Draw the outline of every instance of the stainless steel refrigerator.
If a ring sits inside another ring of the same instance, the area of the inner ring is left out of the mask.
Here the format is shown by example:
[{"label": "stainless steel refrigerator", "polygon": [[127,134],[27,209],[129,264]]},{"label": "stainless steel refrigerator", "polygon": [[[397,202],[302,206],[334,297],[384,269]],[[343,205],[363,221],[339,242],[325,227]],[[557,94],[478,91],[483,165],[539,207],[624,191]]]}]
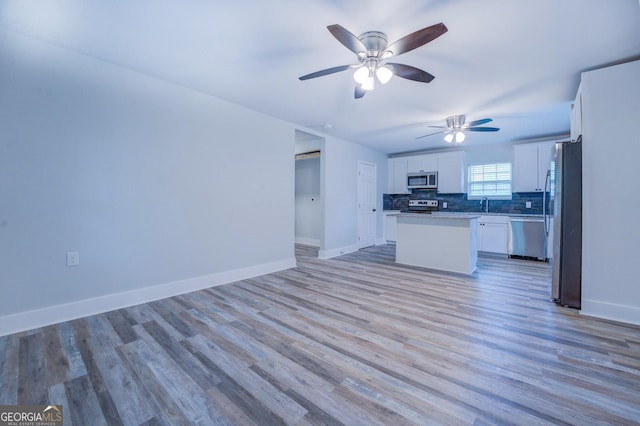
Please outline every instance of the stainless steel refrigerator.
[{"label": "stainless steel refrigerator", "polygon": [[552,159],[550,170],[550,196],[549,208],[554,219],[553,246],[553,252],[550,258],[552,265],[551,293],[554,301],[562,305],[580,309],[581,305],[582,218],[582,148],[581,139],[575,142],[555,143],[555,154]]}]

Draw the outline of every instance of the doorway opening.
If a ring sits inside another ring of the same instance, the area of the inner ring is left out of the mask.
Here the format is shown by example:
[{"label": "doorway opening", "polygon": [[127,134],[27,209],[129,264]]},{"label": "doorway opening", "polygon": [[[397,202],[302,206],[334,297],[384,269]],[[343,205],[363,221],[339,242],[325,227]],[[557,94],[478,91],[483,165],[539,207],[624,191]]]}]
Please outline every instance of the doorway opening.
[{"label": "doorway opening", "polygon": [[324,149],[324,138],[301,131],[296,129],[295,134],[295,234],[295,244],[313,247],[321,250],[323,246],[324,232],[324,206],[322,190],[324,158],[322,154]]}]

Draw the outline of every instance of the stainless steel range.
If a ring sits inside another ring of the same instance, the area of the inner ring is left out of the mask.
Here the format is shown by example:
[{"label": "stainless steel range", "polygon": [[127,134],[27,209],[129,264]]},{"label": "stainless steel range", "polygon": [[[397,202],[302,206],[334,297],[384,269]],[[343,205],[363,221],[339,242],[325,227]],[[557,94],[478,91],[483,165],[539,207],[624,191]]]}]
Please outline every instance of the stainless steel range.
[{"label": "stainless steel range", "polygon": [[438,200],[415,199],[413,200],[409,200],[408,211],[411,212],[430,213],[438,210]]}]

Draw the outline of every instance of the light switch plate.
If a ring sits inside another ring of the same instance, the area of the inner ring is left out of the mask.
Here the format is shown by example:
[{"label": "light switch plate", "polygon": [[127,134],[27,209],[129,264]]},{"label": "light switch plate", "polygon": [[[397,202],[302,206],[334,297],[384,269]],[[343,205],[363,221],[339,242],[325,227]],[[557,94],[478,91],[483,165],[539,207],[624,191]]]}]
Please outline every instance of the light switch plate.
[{"label": "light switch plate", "polygon": [[67,252],[66,257],[66,263],[67,267],[78,266],[79,264],[79,252]]},{"label": "light switch plate", "polygon": [[528,201],[526,203],[526,208],[531,208],[531,203],[532,202]]},{"label": "light switch plate", "polygon": [[443,209],[446,209],[448,204],[446,203],[448,202],[443,202],[442,207],[443,205]]}]

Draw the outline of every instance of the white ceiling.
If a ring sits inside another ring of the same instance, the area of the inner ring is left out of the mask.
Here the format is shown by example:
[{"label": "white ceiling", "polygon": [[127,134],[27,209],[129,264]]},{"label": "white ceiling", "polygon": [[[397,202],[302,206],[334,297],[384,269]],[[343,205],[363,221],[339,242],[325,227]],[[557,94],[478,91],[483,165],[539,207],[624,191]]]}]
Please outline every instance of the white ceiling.
[{"label": "white ceiling", "polygon": [[[467,114],[467,121],[489,117],[495,120],[489,125],[502,128],[498,133],[467,133],[466,146],[566,135],[569,130],[569,109],[579,83],[580,72],[640,57],[640,6],[638,0],[393,0],[269,0],[49,0],[1,0],[0,5],[0,27],[230,101],[296,124],[307,131],[325,133],[390,153],[447,147],[440,134],[418,140],[414,138],[434,131],[427,125],[443,125],[448,115]],[[392,60],[430,71],[436,78],[429,84],[395,78],[358,101],[353,98],[354,84],[350,70],[302,82],[297,77],[330,67],[355,63],[357,58],[328,32],[326,26],[338,23],[356,35],[372,30],[385,31],[390,43],[414,31],[443,21],[449,31],[434,41]]]}]

